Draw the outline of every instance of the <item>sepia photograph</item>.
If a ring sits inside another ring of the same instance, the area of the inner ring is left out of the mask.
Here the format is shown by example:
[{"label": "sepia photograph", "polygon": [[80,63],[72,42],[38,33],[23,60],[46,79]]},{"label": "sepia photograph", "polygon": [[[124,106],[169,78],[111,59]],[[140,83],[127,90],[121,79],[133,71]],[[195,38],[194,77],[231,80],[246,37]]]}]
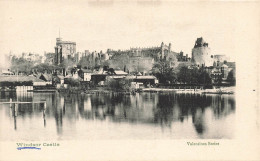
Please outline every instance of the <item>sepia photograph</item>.
[{"label": "sepia photograph", "polygon": [[133,1],[99,0],[79,1],[65,0],[46,1],[40,0],[2,0],[0,4],[0,149],[0,160],[6,161],[11,160],[130,160],[260,160],[258,140],[260,135],[259,82],[260,5],[259,1],[165,1],[155,0]]}]

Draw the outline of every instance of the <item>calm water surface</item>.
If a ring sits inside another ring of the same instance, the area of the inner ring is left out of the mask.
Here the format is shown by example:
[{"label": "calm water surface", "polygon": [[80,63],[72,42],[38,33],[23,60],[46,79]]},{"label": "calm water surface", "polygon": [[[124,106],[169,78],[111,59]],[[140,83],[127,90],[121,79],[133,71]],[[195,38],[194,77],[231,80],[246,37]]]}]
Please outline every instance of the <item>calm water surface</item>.
[{"label": "calm water surface", "polygon": [[[10,101],[11,97],[12,101],[33,102],[37,103],[19,104],[0,104],[0,140],[10,140],[8,141],[23,140],[33,141],[40,140],[77,140],[100,139],[198,139],[219,139],[221,138],[232,139],[234,134],[235,122],[235,95],[202,95],[198,94],[150,93],[142,93],[134,95],[112,94],[94,95],[73,95],[54,93],[11,92],[1,92],[0,98],[2,102]],[[46,104],[42,103],[37,102],[46,100]]]}]

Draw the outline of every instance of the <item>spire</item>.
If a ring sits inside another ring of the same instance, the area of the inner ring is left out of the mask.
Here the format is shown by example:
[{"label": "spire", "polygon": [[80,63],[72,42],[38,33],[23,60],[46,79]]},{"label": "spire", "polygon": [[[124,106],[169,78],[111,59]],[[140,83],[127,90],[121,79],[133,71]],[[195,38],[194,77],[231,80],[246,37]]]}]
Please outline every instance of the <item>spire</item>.
[{"label": "spire", "polygon": [[62,38],[60,36],[60,27],[59,29],[59,36],[60,37],[56,38],[56,42],[61,42],[62,40]]}]

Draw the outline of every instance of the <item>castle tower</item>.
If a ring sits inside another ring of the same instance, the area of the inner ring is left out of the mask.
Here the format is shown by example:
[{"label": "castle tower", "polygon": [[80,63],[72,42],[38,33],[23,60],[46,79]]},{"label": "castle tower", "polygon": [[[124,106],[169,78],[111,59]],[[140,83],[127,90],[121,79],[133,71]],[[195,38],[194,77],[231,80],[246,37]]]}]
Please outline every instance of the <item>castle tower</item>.
[{"label": "castle tower", "polygon": [[161,53],[160,58],[163,59],[164,57],[164,43],[162,41],[161,46]]},{"label": "castle tower", "polygon": [[169,43],[169,47],[167,48],[169,48],[169,52],[173,51],[172,50],[172,45],[173,44]]},{"label": "castle tower", "polygon": [[164,42],[162,42],[161,45],[162,48],[164,46]]},{"label": "castle tower", "polygon": [[56,60],[56,64],[59,64],[63,62],[61,61],[74,57],[76,54],[76,42],[68,41],[63,41],[61,37],[60,36],[59,34],[59,38],[56,38],[56,46],[54,47],[55,49]]},{"label": "castle tower", "polygon": [[58,64],[62,63],[62,50],[61,46],[57,46],[59,45],[55,46],[55,60],[56,64]]},{"label": "castle tower", "polygon": [[194,48],[192,50],[192,62],[197,65],[200,66],[212,66],[213,64],[213,59],[211,57],[211,50],[208,46],[208,43],[205,42],[202,37],[201,38],[197,38],[197,40],[195,42]]}]

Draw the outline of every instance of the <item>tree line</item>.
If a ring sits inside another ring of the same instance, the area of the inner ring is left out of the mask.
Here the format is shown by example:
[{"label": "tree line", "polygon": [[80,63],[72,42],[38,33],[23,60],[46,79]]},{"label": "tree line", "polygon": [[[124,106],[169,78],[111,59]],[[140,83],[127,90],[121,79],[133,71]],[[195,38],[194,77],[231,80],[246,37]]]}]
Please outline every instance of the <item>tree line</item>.
[{"label": "tree line", "polygon": [[[159,60],[153,65],[152,72],[154,76],[156,76],[160,83],[165,84],[174,84],[179,83],[183,84],[196,85],[211,85],[212,83],[212,78],[209,73],[206,69],[205,67],[189,66],[178,66],[176,60],[175,62],[163,60]],[[228,74],[227,79],[227,83],[228,81],[231,85],[235,85],[235,81],[234,70],[232,69]],[[222,81],[222,75],[215,80],[220,85]],[[172,63],[176,63],[173,66]]]}]

